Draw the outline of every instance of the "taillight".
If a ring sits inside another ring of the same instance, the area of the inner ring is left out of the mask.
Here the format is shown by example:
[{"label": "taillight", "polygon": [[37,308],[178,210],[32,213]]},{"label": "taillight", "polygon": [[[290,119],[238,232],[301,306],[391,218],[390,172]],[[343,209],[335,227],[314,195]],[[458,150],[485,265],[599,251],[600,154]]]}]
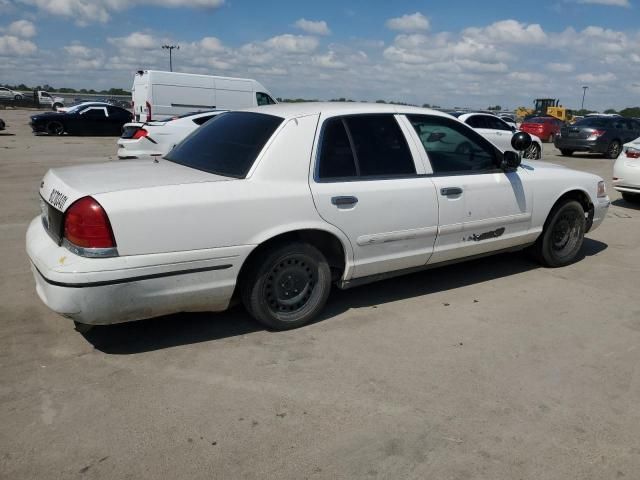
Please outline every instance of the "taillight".
[{"label": "taillight", "polygon": [[628,158],[632,158],[635,159],[640,158],[640,149],[629,147],[626,151],[625,153]]},{"label": "taillight", "polygon": [[96,200],[91,197],[83,197],[72,204],[66,212],[64,219],[64,237],[72,246],[84,249],[115,249],[116,245],[110,223],[106,213],[102,207]]},{"label": "taillight", "polygon": [[148,135],[148,131],[142,128],[140,128],[133,134],[132,139],[139,139]]},{"label": "taillight", "polygon": [[146,103],[145,101],[146,107],[146,121],[149,122],[151,121],[152,117],[152,113],[151,104],[147,101]]},{"label": "taillight", "polygon": [[590,134],[588,138],[588,140],[591,140],[596,139],[605,134],[607,132],[603,130],[593,130]]}]

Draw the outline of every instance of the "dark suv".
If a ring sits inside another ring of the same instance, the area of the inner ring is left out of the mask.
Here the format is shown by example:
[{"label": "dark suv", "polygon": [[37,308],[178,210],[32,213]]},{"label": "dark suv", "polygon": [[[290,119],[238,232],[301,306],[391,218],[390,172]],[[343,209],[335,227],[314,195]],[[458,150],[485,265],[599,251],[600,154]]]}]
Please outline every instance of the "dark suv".
[{"label": "dark suv", "polygon": [[563,127],[554,139],[554,145],[566,156],[570,155],[577,151],[583,151],[603,154],[607,158],[616,159],[620,153],[623,144],[640,137],[640,122],[622,117],[593,116],[584,118],[571,125]]}]

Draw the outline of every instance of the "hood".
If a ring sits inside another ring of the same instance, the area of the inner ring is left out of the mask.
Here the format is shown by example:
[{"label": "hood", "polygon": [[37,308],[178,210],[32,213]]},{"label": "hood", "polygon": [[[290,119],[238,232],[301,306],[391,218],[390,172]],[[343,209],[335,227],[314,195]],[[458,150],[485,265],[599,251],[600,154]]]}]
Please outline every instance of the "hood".
[{"label": "hood", "polygon": [[76,200],[85,196],[125,190],[135,190],[168,185],[235,180],[235,179],[207,173],[164,160],[141,160],[136,161],[100,163],[59,168],[49,170],[41,183],[40,195],[53,206],[63,212]]},{"label": "hood", "polygon": [[543,161],[523,159],[521,165],[528,170],[542,170],[563,169],[567,169],[568,167]]}]

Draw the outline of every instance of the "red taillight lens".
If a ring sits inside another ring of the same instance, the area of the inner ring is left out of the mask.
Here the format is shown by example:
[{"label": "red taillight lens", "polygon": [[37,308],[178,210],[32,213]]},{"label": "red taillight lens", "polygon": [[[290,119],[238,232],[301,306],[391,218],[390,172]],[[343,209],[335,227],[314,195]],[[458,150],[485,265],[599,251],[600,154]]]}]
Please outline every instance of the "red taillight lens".
[{"label": "red taillight lens", "polygon": [[102,206],[94,199],[90,197],[83,197],[72,204],[65,214],[64,225],[64,237],[71,243],[76,246],[86,248],[113,248],[116,246],[109,220]]},{"label": "red taillight lens", "polygon": [[591,134],[591,136],[594,136],[599,137],[605,134],[606,132],[607,131],[599,130],[594,130]]},{"label": "red taillight lens", "polygon": [[637,159],[640,158],[640,150],[638,149],[632,148],[628,148],[626,151],[626,156],[629,158]]},{"label": "red taillight lens", "polygon": [[141,128],[137,130],[132,137],[134,139],[138,139],[144,137],[145,137],[148,135],[148,131],[142,128]]},{"label": "red taillight lens", "polygon": [[145,101],[146,107],[146,121],[149,122],[151,121],[152,117],[152,111],[151,104],[147,101],[146,103]]}]

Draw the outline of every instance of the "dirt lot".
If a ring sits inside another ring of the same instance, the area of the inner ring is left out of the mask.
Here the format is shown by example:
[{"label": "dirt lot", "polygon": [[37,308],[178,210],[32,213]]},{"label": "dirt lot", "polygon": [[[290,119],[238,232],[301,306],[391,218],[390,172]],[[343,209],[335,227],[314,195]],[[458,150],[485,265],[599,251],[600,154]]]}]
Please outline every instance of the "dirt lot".
[{"label": "dirt lot", "polygon": [[[37,193],[41,177],[49,167],[115,159],[115,138],[35,137],[29,132],[27,112],[0,111],[9,128],[0,134],[0,250],[3,263],[0,280],[0,478],[132,478],[301,479],[305,478],[474,479],[631,479],[640,476],[640,300],[640,211],[609,190],[613,203],[603,227],[588,236],[582,261],[563,269],[545,270],[518,254],[509,254],[412,275],[344,292],[334,291],[322,322],[286,333],[268,333],[252,322],[240,307],[223,314],[190,314],[95,329],[84,336],[74,330],[72,322],[49,311],[37,298],[24,247],[25,226],[39,211]],[[598,174],[610,181],[613,162],[589,155],[562,159],[551,145],[545,145],[545,159]]]}]

